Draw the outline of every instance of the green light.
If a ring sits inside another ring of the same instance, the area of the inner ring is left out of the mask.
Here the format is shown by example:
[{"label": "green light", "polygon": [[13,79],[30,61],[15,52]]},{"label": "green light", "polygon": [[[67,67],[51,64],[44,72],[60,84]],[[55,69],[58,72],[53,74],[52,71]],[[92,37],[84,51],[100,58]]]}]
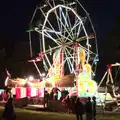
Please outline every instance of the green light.
[{"label": "green light", "polygon": [[88,94],[84,93],[84,97],[88,96],[86,95]]}]

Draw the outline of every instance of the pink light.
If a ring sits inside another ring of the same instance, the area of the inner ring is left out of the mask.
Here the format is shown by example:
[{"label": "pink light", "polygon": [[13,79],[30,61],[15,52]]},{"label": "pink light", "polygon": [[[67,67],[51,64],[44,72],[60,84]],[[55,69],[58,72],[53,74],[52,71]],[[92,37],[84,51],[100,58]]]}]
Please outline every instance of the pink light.
[{"label": "pink light", "polygon": [[6,87],[8,84],[9,77],[7,77],[4,84]]},{"label": "pink light", "polygon": [[21,97],[21,88],[16,88],[16,99],[20,99]]}]

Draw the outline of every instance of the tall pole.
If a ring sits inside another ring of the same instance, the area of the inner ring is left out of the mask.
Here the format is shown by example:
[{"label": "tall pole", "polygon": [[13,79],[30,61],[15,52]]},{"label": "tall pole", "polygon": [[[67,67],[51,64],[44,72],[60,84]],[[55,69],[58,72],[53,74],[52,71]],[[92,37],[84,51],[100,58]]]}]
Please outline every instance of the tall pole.
[{"label": "tall pole", "polygon": [[36,61],[33,61],[34,65],[36,68],[39,74],[39,75],[41,79],[41,75],[42,76],[40,71],[36,63],[34,62]]},{"label": "tall pole", "polygon": [[33,55],[32,53],[32,49],[31,38],[31,32],[29,30],[29,38],[30,50],[30,57],[34,56]]}]

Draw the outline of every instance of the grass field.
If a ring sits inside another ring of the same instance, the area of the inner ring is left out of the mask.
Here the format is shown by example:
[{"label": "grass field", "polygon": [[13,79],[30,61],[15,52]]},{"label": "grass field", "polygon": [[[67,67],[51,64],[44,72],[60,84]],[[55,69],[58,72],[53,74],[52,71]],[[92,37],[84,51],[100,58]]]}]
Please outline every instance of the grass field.
[{"label": "grass field", "polygon": [[[22,109],[18,109],[16,108],[15,110],[17,118],[17,120],[76,120],[76,119],[75,115],[62,113],[47,112],[35,111],[28,110]],[[110,115],[106,114],[107,115],[99,115],[97,116],[97,120],[120,120],[120,114],[112,115],[114,114]],[[0,107],[0,120],[2,115],[3,109],[3,107]],[[85,120],[85,118],[83,119]]]}]

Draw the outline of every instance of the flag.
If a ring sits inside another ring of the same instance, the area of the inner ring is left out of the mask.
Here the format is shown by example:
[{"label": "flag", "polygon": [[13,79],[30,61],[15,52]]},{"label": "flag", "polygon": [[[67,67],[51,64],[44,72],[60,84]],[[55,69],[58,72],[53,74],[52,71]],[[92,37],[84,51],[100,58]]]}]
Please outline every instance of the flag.
[{"label": "flag", "polygon": [[6,73],[9,78],[11,75],[7,69],[6,68]]},{"label": "flag", "polygon": [[40,55],[34,59],[30,60],[27,61],[30,62],[38,62],[43,60],[44,54],[41,53],[37,55]]},{"label": "flag", "polygon": [[37,57],[37,58],[30,60],[27,61],[29,62],[38,62],[42,60],[40,57]]}]

